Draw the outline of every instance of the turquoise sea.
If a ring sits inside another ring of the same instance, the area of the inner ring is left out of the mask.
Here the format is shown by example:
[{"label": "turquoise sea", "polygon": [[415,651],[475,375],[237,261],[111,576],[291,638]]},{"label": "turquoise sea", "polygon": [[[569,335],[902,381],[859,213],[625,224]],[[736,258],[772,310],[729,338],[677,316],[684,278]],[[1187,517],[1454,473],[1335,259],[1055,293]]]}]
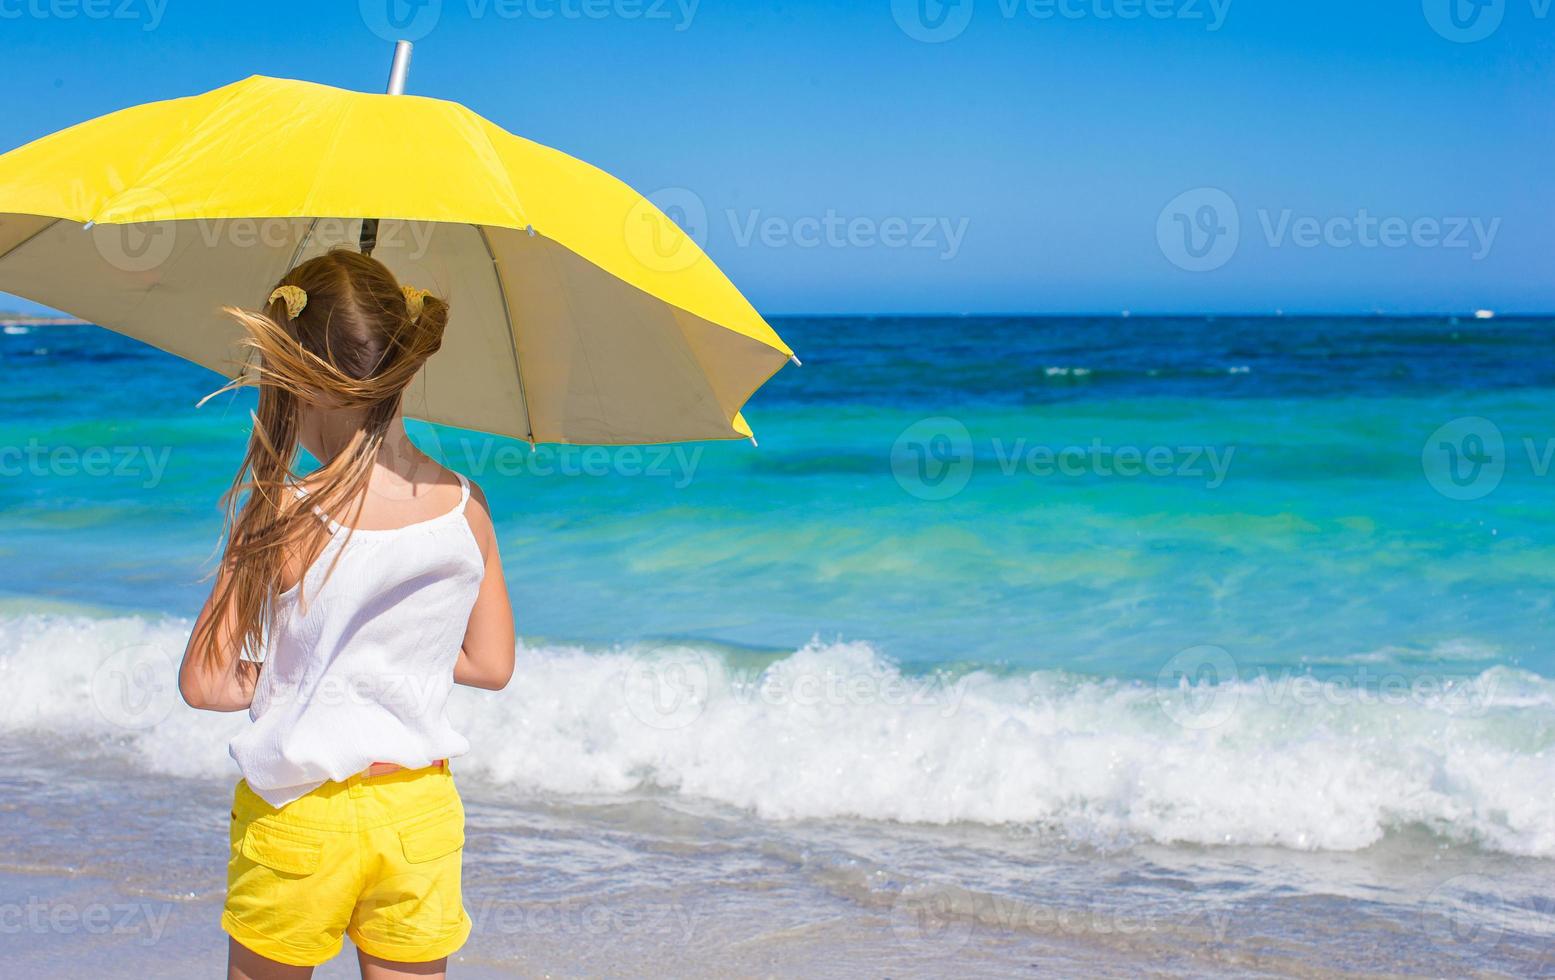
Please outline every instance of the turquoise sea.
[{"label": "turquoise sea", "polygon": [[[814,638],[864,641],[903,664],[1059,668],[1100,676],[1153,678],[1162,661],[1192,644],[1219,644],[1246,665],[1321,670],[1365,658],[1404,670],[1512,665],[1547,677],[1555,673],[1550,635],[1555,518],[1544,504],[1555,481],[1555,363],[1548,356],[1552,323],[1540,320],[920,318],[780,319],[777,325],[808,363],[782,371],[747,408],[760,442],[629,449],[542,447],[412,423],[418,442],[483,485],[497,512],[524,634],[594,645],[672,637],[785,653]],[[19,557],[0,571],[0,589],[17,596],[189,616],[203,596],[200,581],[219,526],[216,502],[242,449],[250,402],[240,397],[193,407],[217,383],[214,375],[94,327],[61,327],[9,333],[0,339],[6,479],[0,486],[0,549]],[[1465,454],[1482,442],[1480,428],[1502,453],[1474,487]]]},{"label": "turquoise sea", "polygon": [[[631,893],[712,912],[682,957],[765,936],[734,974],[800,954],[759,925],[770,919],[911,975],[921,954],[987,957],[991,970],[1039,954],[1105,973],[1173,951],[1182,972],[1322,972],[1337,934],[1342,970],[1525,972],[1552,959],[1555,861],[1555,375],[1550,318],[781,317],[773,323],[806,363],[784,369],[745,409],[759,441],[635,449],[539,447],[412,422],[422,448],[481,483],[495,512],[523,645],[515,686],[499,698],[462,692],[453,709],[478,746],[463,769],[485,848],[512,862],[469,886],[498,903],[522,880],[529,902],[577,902],[578,881],[615,866]],[[179,800],[213,801],[215,843],[191,843],[175,886],[87,841],[85,858],[0,815],[0,837],[45,870],[67,865],[197,909],[219,894],[221,791],[232,779],[223,741],[242,719],[194,717],[157,678],[181,649],[220,527],[216,502],[241,454],[251,400],[222,396],[195,410],[217,377],[94,326],[8,327],[0,341],[0,676],[11,685],[0,719],[17,791],[55,781],[75,807],[103,806],[105,759],[173,781]],[[490,962],[577,938],[550,927],[490,936]],[[643,936],[611,930],[621,956]]]}]

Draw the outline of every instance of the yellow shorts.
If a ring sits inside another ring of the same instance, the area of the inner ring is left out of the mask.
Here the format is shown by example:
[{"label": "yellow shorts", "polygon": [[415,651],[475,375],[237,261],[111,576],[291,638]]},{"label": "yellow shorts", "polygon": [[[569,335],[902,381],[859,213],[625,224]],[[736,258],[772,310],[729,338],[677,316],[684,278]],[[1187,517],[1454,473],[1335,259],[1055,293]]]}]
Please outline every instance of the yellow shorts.
[{"label": "yellow shorts", "polygon": [[340,952],[344,933],[367,954],[402,963],[438,960],[462,947],[472,927],[460,896],[465,814],[450,773],[445,766],[330,782],[277,810],[240,782],[236,788],[232,816],[227,898],[222,919],[223,929],[243,946],[272,960],[300,966],[318,965]]}]

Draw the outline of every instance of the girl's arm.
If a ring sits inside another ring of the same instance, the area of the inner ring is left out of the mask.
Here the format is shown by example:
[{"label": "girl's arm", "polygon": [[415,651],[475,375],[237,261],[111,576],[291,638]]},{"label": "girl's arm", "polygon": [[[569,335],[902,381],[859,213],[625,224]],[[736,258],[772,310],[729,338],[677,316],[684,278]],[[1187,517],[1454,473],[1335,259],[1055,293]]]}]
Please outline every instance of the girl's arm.
[{"label": "girl's arm", "polygon": [[513,615],[501,564],[495,531],[484,494],[472,482],[472,503],[479,505],[467,508],[467,518],[480,546],[485,566],[484,577],[470,617],[461,651],[454,670],[454,681],[459,684],[491,690],[502,690],[510,680],[515,666],[515,631]]},{"label": "girl's arm", "polygon": [[[224,568],[218,575],[211,594],[202,608],[185,651],[179,674],[179,689],[186,703],[198,709],[228,712],[247,709],[250,705],[260,665],[256,663],[245,665],[241,673],[234,662],[237,655],[235,650],[223,648],[217,662],[208,667],[197,662],[192,650],[193,638],[201,633],[212,613],[211,600],[224,585],[227,573]],[[221,629],[217,635],[226,636],[229,632]]]}]

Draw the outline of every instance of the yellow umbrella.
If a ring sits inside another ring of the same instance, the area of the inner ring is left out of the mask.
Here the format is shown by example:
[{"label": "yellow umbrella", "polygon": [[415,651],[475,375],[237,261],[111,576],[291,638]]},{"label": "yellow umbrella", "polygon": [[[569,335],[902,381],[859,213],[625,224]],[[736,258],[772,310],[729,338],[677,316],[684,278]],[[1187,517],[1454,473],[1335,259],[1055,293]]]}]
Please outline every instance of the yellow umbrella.
[{"label": "yellow umbrella", "polygon": [[[255,76],[204,94],[137,106],[71,127],[0,156],[0,288],[81,317],[232,376],[238,330],[218,312],[222,304],[257,305],[289,268],[334,246],[362,244],[404,281],[448,297],[452,313],[444,344],[406,394],[406,412],[427,420],[543,442],[605,445],[748,437],[740,408],[793,353],[691,238],[649,201],[615,178],[562,152],[516,137],[457,103],[415,96],[366,94],[300,81]],[[389,90],[405,73],[398,55]]]}]

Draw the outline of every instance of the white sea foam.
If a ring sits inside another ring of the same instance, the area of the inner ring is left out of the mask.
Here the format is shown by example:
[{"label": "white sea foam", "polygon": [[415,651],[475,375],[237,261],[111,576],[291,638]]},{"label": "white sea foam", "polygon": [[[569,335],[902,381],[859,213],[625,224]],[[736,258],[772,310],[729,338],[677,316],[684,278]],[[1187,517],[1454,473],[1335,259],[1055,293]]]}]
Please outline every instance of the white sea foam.
[{"label": "white sea foam", "polygon": [[[705,650],[668,647],[597,652],[565,647],[523,648],[513,684],[501,695],[459,689],[449,710],[476,747],[459,770],[518,790],[549,794],[612,794],[652,787],[717,800],[775,819],[850,817],[932,823],[960,821],[1037,827],[1092,841],[1273,845],[1304,849],[1361,849],[1402,828],[1421,825],[1445,837],[1516,855],[1555,855],[1555,681],[1500,666],[1467,681],[1379,692],[1357,687],[1292,683],[1277,676],[1208,688],[1086,679],[1055,673],[907,676],[863,643],[812,644],[758,671]],[[192,711],[178,701],[174,674],[187,622],[24,615],[0,619],[0,733],[36,732],[93,752],[125,754],[148,770],[193,776],[233,776],[224,745],[246,718]]]}]

